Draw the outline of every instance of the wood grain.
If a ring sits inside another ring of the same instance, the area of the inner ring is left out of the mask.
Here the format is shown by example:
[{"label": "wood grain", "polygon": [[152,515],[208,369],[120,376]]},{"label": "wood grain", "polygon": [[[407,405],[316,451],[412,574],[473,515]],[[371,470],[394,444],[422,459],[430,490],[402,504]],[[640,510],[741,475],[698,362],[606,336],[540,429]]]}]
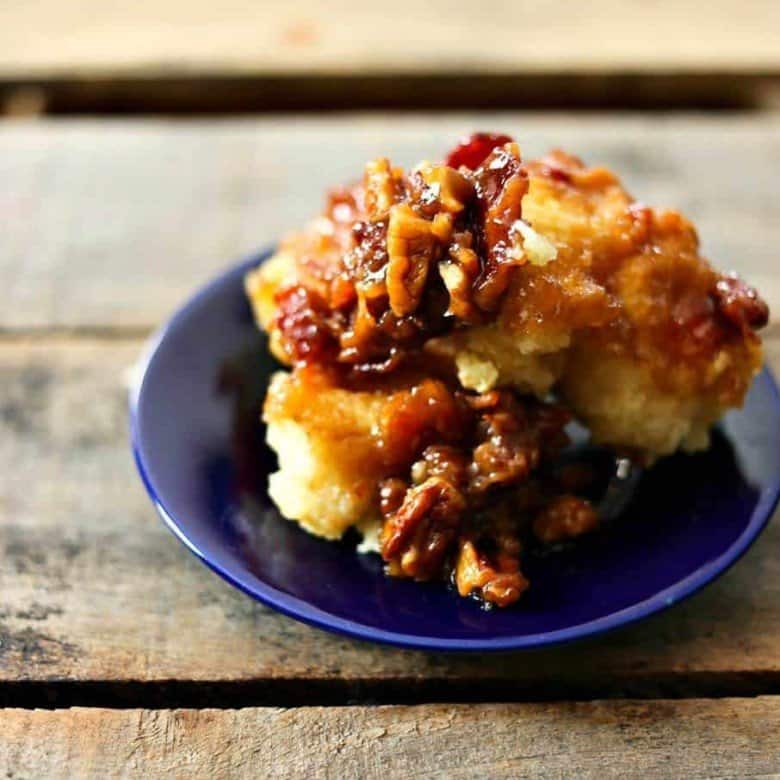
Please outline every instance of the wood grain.
[{"label": "wood grain", "polygon": [[108,3],[97,0],[0,4],[0,78],[145,76],[180,74],[196,77],[211,74],[342,74],[359,73],[626,72],[777,71],[780,66],[780,10],[774,0],[752,0],[748,11],[736,0],[657,0],[653,4],[621,0],[533,2],[461,2],[400,0],[391,6],[346,0],[324,4],[309,0],[296,3],[235,1],[217,4],[190,0],[167,0],[163,3]]},{"label": "wood grain", "polygon": [[[226,263],[289,230],[317,208],[326,184],[351,177],[371,155],[387,153],[402,163],[437,154],[457,132],[477,126],[511,130],[523,139],[529,155],[559,143],[623,171],[632,189],[648,201],[679,206],[696,219],[709,254],[747,274],[780,311],[780,286],[775,276],[775,253],[780,241],[780,203],[775,196],[774,165],[780,157],[780,119],[773,117],[560,117],[460,115],[315,119],[285,118],[184,124],[167,121],[0,123],[0,282],[5,294],[0,324],[0,468],[0,694],[4,703],[94,701],[98,695],[157,700],[250,702],[340,701],[381,696],[387,700],[452,699],[724,693],[780,690],[780,531],[775,523],[735,569],[693,600],[641,625],[585,644],[538,653],[477,658],[428,655],[371,646],[326,635],[271,612],[233,590],[195,561],[159,523],[142,489],[128,451],[123,376],[142,348],[136,334],[148,332],[198,284]],[[780,329],[774,324],[767,335],[770,363],[780,369]]]},{"label": "wood grain", "polygon": [[121,122],[68,121],[0,123],[0,285],[4,292],[0,328],[121,328],[138,333],[156,326],[199,284],[236,259],[274,241],[319,210],[326,187],[359,176],[366,159],[385,153],[404,165],[439,155],[463,132],[476,128],[506,130],[516,135],[529,157],[562,145],[592,162],[614,166],[637,196],[649,203],[679,207],[697,223],[706,252],[722,267],[736,267],[760,287],[780,312],[780,289],[774,282],[777,248],[780,244],[780,200],[776,196],[776,171],[780,155],[780,118],[776,115],[673,116],[459,115],[357,115],[328,118],[294,117],[202,122],[125,121]]},{"label": "wood grain", "polygon": [[[596,697],[626,695],[755,693],[780,690],[780,526],[774,522],[746,557],[719,581],[689,601],[639,625],[586,643],[535,653],[481,657],[431,655],[364,644],[325,634],[268,610],[228,586],[195,560],[159,522],[141,486],[128,452],[123,374],[139,354],[140,342],[133,339],[14,339],[0,342],[0,591],[0,703],[13,704],[144,700],[222,703],[337,702],[374,697],[389,701]],[[780,338],[770,338],[770,362],[780,369]],[[103,699],[86,683],[108,683]]]},{"label": "wood grain", "polygon": [[29,777],[273,777],[374,778],[383,777],[470,778],[476,776],[507,778],[560,776],[581,778],[768,777],[780,772],[780,750],[775,739],[780,728],[780,701],[774,696],[751,699],[596,702],[574,704],[450,705],[289,709],[251,708],[236,710],[126,710],[80,709],[54,711],[0,710],[0,774],[7,778]]},{"label": "wood grain", "polygon": [[[777,117],[674,118],[502,117],[473,116],[262,120],[216,123],[82,122],[0,125],[0,282],[5,294],[0,319],[0,602],[0,705],[26,707],[0,710],[0,777],[77,776],[471,777],[576,776],[581,777],[774,776],[780,773],[780,698],[525,703],[279,708],[253,706],[393,702],[745,695],[780,692],[780,528],[776,519],[742,562],[705,591],[661,616],[600,639],[542,652],[470,657],[416,653],[348,641],[299,624],[250,601],[196,562],[158,521],[135,472],[127,446],[125,380],[147,333],[199,282],[230,260],[281,234],[317,208],[324,185],[354,175],[366,157],[387,151],[402,163],[437,153],[456,131],[476,126],[518,130],[531,154],[558,143],[625,171],[631,187],[647,201],[681,206],[697,221],[710,254],[748,275],[780,310],[780,288],[774,267],[780,222],[773,177],[780,151]],[[780,370],[780,328],[776,321],[766,334],[769,363]],[[139,709],[34,709],[77,703]],[[0,41],[6,33],[11,7],[0,9]]]}]

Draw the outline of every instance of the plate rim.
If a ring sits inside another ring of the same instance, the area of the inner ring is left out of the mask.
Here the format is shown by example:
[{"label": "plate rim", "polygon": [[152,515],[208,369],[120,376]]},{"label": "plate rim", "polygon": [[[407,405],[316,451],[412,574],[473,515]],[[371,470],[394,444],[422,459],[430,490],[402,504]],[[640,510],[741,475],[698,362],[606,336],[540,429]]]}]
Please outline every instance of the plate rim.
[{"label": "plate rim", "polygon": [[[500,652],[537,649],[591,638],[627,626],[664,611],[697,593],[727,571],[741,559],[767,526],[780,500],[780,473],[776,476],[770,490],[759,499],[743,532],[721,555],[694,570],[685,578],[641,601],[599,618],[552,631],[501,637],[447,638],[390,631],[343,618],[320,609],[257,578],[258,586],[247,584],[225,567],[214,561],[187,535],[185,523],[178,521],[168,510],[143,458],[139,416],[139,406],[152,365],[169,333],[215,290],[222,287],[232,276],[241,275],[265,262],[275,251],[277,245],[270,245],[229,266],[200,287],[147,339],[135,364],[128,394],[130,444],[135,464],[145,488],[160,518],[177,539],[206,566],[238,590],[280,613],[314,627],[343,636],[408,649],[435,652]],[[770,369],[764,364],[760,372],[767,376],[776,405],[780,406],[780,389]]]}]

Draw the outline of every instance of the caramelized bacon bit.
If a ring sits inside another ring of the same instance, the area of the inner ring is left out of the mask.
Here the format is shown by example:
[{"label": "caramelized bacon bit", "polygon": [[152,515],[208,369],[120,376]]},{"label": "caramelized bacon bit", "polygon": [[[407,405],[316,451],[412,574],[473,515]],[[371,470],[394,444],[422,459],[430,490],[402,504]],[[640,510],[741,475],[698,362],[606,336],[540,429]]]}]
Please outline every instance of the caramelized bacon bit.
[{"label": "caramelized bacon bit", "polygon": [[491,133],[477,132],[462,140],[445,158],[445,165],[456,169],[463,166],[472,170],[476,170],[496,147],[502,146],[512,141],[509,136]]},{"label": "caramelized bacon bit", "polygon": [[744,332],[748,330],[758,330],[767,324],[769,317],[768,306],[758,294],[756,290],[744,282],[734,272],[720,277],[716,285],[713,295],[716,307],[724,319]]},{"label": "caramelized bacon bit", "polygon": [[549,544],[572,539],[596,529],[599,524],[599,518],[595,509],[586,499],[570,495],[563,495],[555,498],[534,518],[533,529],[534,534],[541,542]]}]

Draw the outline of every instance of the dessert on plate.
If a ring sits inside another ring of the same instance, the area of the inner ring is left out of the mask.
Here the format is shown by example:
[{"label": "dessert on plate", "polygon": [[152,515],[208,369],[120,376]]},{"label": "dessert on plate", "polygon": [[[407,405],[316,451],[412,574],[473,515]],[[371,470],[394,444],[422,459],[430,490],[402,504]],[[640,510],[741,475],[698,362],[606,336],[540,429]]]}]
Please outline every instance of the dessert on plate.
[{"label": "dessert on plate", "polygon": [[458,592],[501,607],[515,602],[529,585],[521,570],[522,549],[529,544],[555,544],[594,530],[600,523],[597,509],[587,498],[587,468],[561,462],[571,419],[587,427],[594,442],[645,465],[680,450],[706,449],[711,426],[729,409],[740,405],[763,360],[757,331],[769,318],[765,302],[736,275],[718,273],[700,256],[695,228],[676,211],[649,207],[632,199],[612,172],[557,150],[538,160],[523,161],[518,145],[505,135],[475,134],[454,148],[441,163],[424,162],[406,172],[382,158],[369,162],[359,183],[330,191],[323,214],[283,242],[275,255],[246,277],[246,290],[275,357],[290,369],[273,376],[263,410],[268,442],[278,456],[279,470],[270,477],[269,492],[282,514],[313,534],[335,540],[354,527],[364,536],[360,550],[380,552],[391,576],[452,581]]}]

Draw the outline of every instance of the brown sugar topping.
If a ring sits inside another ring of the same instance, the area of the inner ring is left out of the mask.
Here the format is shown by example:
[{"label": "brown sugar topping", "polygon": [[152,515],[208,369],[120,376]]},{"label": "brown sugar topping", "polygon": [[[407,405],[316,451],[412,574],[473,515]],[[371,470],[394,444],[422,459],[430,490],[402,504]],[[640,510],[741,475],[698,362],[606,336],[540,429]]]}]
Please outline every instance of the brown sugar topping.
[{"label": "brown sugar topping", "polygon": [[[517,599],[527,586],[519,566],[521,522],[530,506],[544,506],[546,498],[528,494],[529,481],[544,462],[551,461],[568,440],[563,429],[570,416],[559,407],[502,390],[476,395],[452,389],[439,380],[426,380],[410,389],[394,393],[383,410],[379,434],[385,459],[401,476],[387,478],[380,487],[380,505],[384,517],[381,552],[391,574],[425,580],[445,577],[454,565],[457,589],[503,606]],[[497,501],[515,519],[494,535],[491,525],[480,526],[479,540],[474,535],[472,518],[483,512],[491,515]],[[514,495],[518,487],[527,491],[525,496]]]},{"label": "brown sugar topping", "polygon": [[483,322],[493,317],[515,268],[527,262],[512,230],[522,214],[521,203],[529,185],[517,146],[504,136],[479,137],[472,145],[450,156],[461,168],[444,165],[424,165],[406,176],[383,158],[368,164],[362,183],[351,196],[339,190],[331,199],[328,217],[342,241],[346,217],[353,218],[343,253],[333,268],[307,266],[307,271],[316,276],[318,297],[287,289],[280,290],[276,326],[286,353],[294,363],[329,360],[360,373],[396,368],[410,352],[417,350],[425,340],[464,323]]},{"label": "brown sugar topping", "polygon": [[457,145],[440,164],[424,163],[407,174],[382,157],[369,163],[359,185],[332,190],[318,233],[307,234],[295,248],[295,281],[278,288],[273,333],[295,375],[312,371],[349,390],[379,390],[388,397],[371,432],[372,455],[380,463],[376,501],[382,516],[381,552],[390,574],[422,580],[451,577],[458,592],[502,607],[515,601],[529,586],[519,567],[523,542],[533,536],[544,543],[562,542],[593,530],[600,520],[591,503],[576,494],[581,475],[570,470],[566,480],[551,480],[548,467],[566,443],[564,408],[502,388],[479,394],[459,389],[452,367],[435,366],[423,348],[427,341],[458,329],[495,323],[501,334],[532,339],[552,332],[550,343],[585,352],[595,345],[644,362],[659,387],[672,386],[681,397],[694,397],[705,381],[714,383],[712,393],[726,406],[743,396],[745,379],[738,371],[714,376],[706,370],[723,347],[756,344],[755,330],[767,324],[768,308],[755,291],[734,275],[719,275],[700,256],[694,227],[677,212],[651,208],[632,200],[607,168],[589,168],[572,156],[558,150],[535,162],[522,162],[518,146],[507,136],[478,132]]}]

